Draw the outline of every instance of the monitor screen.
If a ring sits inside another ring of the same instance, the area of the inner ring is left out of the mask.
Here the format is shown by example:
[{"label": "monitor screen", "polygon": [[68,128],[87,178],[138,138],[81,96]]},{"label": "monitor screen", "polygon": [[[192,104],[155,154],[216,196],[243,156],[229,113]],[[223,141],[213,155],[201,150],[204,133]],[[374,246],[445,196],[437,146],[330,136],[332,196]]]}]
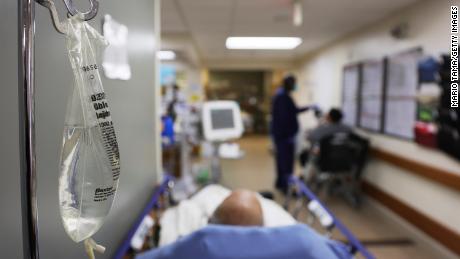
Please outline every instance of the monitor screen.
[{"label": "monitor screen", "polygon": [[212,109],[211,112],[211,119],[212,129],[215,130],[234,128],[235,127],[234,122],[233,113],[233,109]]}]

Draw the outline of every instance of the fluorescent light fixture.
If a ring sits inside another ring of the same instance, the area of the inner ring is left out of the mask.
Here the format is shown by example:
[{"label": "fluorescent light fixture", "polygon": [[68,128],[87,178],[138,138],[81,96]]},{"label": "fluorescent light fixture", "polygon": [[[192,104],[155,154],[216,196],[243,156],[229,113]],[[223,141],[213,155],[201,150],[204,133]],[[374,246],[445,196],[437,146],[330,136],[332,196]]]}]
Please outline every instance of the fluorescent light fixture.
[{"label": "fluorescent light fixture", "polygon": [[302,43],[302,39],[297,37],[228,37],[226,41],[226,45],[227,49],[258,49],[273,50],[290,49],[294,49]]},{"label": "fluorescent light fixture", "polygon": [[161,60],[174,60],[176,57],[176,55],[174,51],[168,50],[162,50],[157,52],[157,58],[159,58]]}]

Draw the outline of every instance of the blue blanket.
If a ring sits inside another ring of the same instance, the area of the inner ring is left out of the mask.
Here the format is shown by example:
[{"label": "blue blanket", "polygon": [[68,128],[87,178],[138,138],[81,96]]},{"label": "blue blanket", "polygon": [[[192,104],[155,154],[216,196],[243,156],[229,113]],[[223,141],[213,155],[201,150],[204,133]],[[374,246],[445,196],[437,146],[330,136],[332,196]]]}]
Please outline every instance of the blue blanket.
[{"label": "blue blanket", "polygon": [[137,256],[136,259],[188,259],[294,259],[345,259],[352,258],[352,255],[347,251],[347,247],[341,243],[326,238],[320,235],[306,225],[297,224],[292,226],[272,228],[227,226],[213,225],[208,226],[180,239],[173,244],[149,251]]}]

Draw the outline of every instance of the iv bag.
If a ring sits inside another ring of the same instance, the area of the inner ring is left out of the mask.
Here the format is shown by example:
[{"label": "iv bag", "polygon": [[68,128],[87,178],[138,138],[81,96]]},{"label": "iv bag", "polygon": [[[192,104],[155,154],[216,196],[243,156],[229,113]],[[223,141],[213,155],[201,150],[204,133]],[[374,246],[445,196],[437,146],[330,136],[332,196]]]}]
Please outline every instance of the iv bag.
[{"label": "iv bag", "polygon": [[67,48],[74,75],[74,88],[69,100],[66,114],[60,162],[59,195],[60,211],[64,227],[68,235],[76,242],[89,239],[102,225],[112,205],[117,188],[120,173],[119,154],[118,146],[107,100],[102,84],[96,59],[107,44],[105,40],[97,31],[84,21],[77,17],[73,17],[67,20]]}]

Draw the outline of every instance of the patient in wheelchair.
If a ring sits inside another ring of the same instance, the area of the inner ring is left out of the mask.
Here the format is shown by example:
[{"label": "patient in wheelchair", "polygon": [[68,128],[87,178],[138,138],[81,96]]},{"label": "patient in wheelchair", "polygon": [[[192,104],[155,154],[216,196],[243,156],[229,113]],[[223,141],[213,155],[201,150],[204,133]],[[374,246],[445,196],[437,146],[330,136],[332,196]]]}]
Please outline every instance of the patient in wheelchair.
[{"label": "patient in wheelchair", "polygon": [[351,258],[343,245],[323,237],[307,226],[298,224],[294,218],[273,201],[266,199],[254,192],[246,190],[231,191],[219,185],[210,185],[205,188],[187,200],[181,201],[178,206],[168,209],[164,214],[161,220],[160,248],[149,251],[136,257],[138,259],[194,258],[206,259],[241,258],[255,259],[262,258]]},{"label": "patient in wheelchair", "polygon": [[329,194],[338,194],[355,207],[360,206],[360,180],[363,169],[367,159],[367,154],[369,147],[369,140],[357,133],[351,128],[341,122],[343,115],[339,109],[332,108],[325,118],[325,122],[310,132],[307,138],[311,144],[309,148],[303,151],[300,156],[300,161],[303,168],[303,177],[313,191],[319,193],[322,189],[326,189]]},{"label": "patient in wheelchair", "polygon": [[303,168],[309,160],[314,156],[319,154],[320,142],[326,138],[335,134],[341,133],[345,133],[347,134],[352,132],[352,129],[348,126],[342,123],[343,114],[341,110],[336,108],[332,108],[327,114],[324,119],[319,126],[309,131],[307,135],[307,139],[310,144],[310,148],[306,149],[302,151],[299,157],[300,163]]}]

